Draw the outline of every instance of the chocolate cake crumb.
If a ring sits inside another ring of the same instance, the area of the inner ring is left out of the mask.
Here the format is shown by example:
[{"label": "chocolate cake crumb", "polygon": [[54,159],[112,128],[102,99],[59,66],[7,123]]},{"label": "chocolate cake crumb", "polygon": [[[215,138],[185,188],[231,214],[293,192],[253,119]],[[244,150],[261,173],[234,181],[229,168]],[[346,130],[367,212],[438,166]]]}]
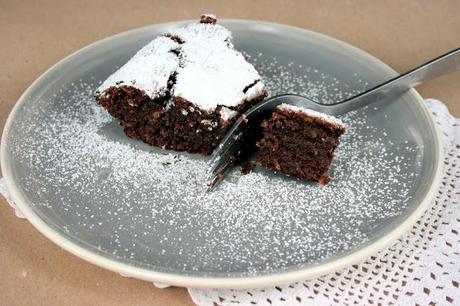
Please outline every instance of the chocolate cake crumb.
[{"label": "chocolate cake crumb", "polygon": [[324,185],[328,184],[330,179],[326,174],[334,157],[334,152],[339,142],[339,138],[345,131],[345,127],[338,120],[326,115],[293,106],[282,104],[274,111],[271,118],[263,121],[261,125],[263,136],[257,143],[258,151],[256,161],[266,168],[305,180],[314,181]]},{"label": "chocolate cake crumb", "polygon": [[[164,97],[153,100],[135,88],[125,86],[111,88],[105,96],[99,96],[98,101],[109,113],[119,121],[128,137],[142,140],[146,143],[166,149],[210,155],[236,119],[232,118],[226,121],[221,121],[219,111],[209,112],[189,112],[184,116],[183,111],[194,107],[193,103],[181,98],[172,98],[168,94]],[[262,101],[264,97],[260,97],[246,103],[236,110],[241,114],[254,104]],[[207,124],[214,121],[214,126]],[[167,102],[172,102],[167,108]],[[174,84],[174,77],[170,82]]]},{"label": "chocolate cake crumb", "polygon": [[216,24],[217,20],[215,16],[216,15],[208,14],[202,14],[200,18],[200,23],[213,24],[213,25]]}]

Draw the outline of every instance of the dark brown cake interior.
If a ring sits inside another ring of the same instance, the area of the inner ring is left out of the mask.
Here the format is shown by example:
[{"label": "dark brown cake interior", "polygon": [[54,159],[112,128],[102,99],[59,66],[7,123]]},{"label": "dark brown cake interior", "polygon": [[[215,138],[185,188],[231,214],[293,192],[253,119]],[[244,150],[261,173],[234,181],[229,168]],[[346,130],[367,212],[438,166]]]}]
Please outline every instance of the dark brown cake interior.
[{"label": "dark brown cake interior", "polygon": [[334,157],[334,152],[339,142],[339,138],[345,131],[344,127],[303,113],[278,108],[273,114],[271,118],[263,121],[261,125],[263,136],[257,143],[258,151],[256,159],[258,163],[265,167],[274,171],[306,180],[318,182],[323,185],[327,184],[330,180],[326,174]]},{"label": "dark brown cake interior", "polygon": [[245,102],[236,107],[228,107],[239,114],[228,120],[222,120],[220,113],[222,106],[218,106],[215,111],[207,112],[199,109],[192,103],[184,99],[172,97],[168,94],[158,99],[152,99],[136,88],[125,86],[111,87],[104,95],[97,96],[98,102],[114,117],[118,120],[123,127],[126,135],[132,138],[139,139],[151,145],[178,151],[185,151],[207,155],[211,154],[231,126],[239,116],[253,105],[263,100],[265,95]]}]

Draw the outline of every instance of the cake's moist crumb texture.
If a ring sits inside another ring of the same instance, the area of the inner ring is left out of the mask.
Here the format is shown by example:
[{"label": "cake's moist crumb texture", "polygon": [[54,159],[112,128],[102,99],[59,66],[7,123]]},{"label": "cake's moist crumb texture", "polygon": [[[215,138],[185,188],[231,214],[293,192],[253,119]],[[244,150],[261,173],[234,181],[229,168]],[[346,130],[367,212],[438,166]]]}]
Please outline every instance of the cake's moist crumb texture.
[{"label": "cake's moist crumb texture", "polygon": [[231,33],[225,28],[216,24],[216,16],[207,14],[201,16],[200,22],[188,25],[157,37],[143,48],[123,66],[109,77],[97,90],[96,99],[123,127],[128,136],[162,148],[210,155],[230,127],[244,111],[264,99],[267,93],[258,73],[242,54],[233,48]]},{"label": "cake's moist crumb texture", "polygon": [[[232,111],[224,106],[218,106],[214,112],[203,111],[194,104],[182,98],[172,98],[168,95],[153,102],[148,96],[131,87],[112,87],[107,91],[108,95],[99,99],[100,104],[114,117],[121,123],[127,136],[135,139],[139,139],[151,145],[178,151],[185,151],[207,155],[211,154],[227,131],[235,121],[236,117],[228,117],[228,113]],[[234,110],[237,114],[241,114],[251,106],[261,101],[264,97],[260,97],[244,104]]]},{"label": "cake's moist crumb texture", "polygon": [[322,185],[329,183],[330,179],[326,174],[334,157],[334,152],[339,143],[339,138],[345,131],[345,127],[337,120],[331,119],[316,112],[295,108],[285,105],[281,105],[276,109],[271,118],[263,121],[261,125],[263,136],[257,143],[258,151],[256,159],[259,164],[271,170],[306,180],[318,182]]}]

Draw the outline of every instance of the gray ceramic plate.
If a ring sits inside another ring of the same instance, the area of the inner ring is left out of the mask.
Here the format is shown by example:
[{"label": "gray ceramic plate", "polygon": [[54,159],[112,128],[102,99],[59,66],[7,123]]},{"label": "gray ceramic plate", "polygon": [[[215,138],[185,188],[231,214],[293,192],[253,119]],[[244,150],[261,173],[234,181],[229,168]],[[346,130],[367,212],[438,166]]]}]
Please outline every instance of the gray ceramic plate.
[{"label": "gray ceramic plate", "polygon": [[[201,287],[244,287],[261,286],[314,277],[364,259],[398,237],[413,224],[425,209],[434,193],[439,178],[442,152],[437,130],[420,96],[414,90],[393,101],[383,101],[345,116],[348,132],[343,139],[331,171],[332,183],[325,188],[272,174],[259,169],[243,177],[237,168],[216,191],[205,193],[206,158],[155,149],[125,137],[121,128],[92,99],[96,86],[154,36],[184,23],[171,23],[147,27],[120,34],[95,43],[62,60],[36,80],[19,100],[7,121],[2,140],[1,153],[2,170],[13,199],[32,224],[47,237],[65,249],[95,264],[132,277],[177,285]],[[233,31],[236,47],[248,54],[262,75],[271,93],[300,93],[329,104],[396,75],[394,71],[373,57],[340,41],[301,29],[263,22],[229,20],[222,22]]]}]

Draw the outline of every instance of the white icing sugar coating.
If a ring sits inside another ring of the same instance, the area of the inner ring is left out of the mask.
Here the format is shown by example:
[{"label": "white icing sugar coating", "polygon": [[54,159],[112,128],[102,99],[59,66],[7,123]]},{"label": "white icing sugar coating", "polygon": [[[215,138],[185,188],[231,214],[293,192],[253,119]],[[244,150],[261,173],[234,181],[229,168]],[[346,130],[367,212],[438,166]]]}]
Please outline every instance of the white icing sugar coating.
[{"label": "white icing sugar coating", "polygon": [[227,121],[232,118],[238,114],[237,112],[230,109],[226,107],[222,107],[220,111],[220,115],[222,120]]},{"label": "white icing sugar coating", "polygon": [[330,115],[319,112],[306,108],[283,103],[284,104],[281,104],[276,108],[280,109],[295,112],[300,112],[312,117],[318,118],[326,122],[328,122],[341,127],[346,128],[345,124],[339,119]]},{"label": "white icing sugar coating", "polygon": [[149,97],[154,98],[162,96],[166,93],[167,83],[170,76],[179,67],[179,60],[176,55],[170,52],[172,50],[178,47],[178,43],[166,37],[158,37],[152,41],[136,53],[129,61],[102,83],[102,85],[97,90],[102,93],[110,87],[125,86],[131,86],[144,91]]},{"label": "white icing sugar coating", "polygon": [[247,62],[243,55],[233,48],[231,32],[222,26],[203,23],[194,23],[167,33],[169,37],[161,36],[156,38],[142,49],[122,67],[112,75],[97,90],[102,93],[110,87],[128,85],[142,90],[152,99],[163,96],[165,94],[170,76],[175,73],[175,83],[171,90],[171,96],[185,99],[195,104],[200,108],[207,111],[214,111],[219,104],[230,107],[237,106],[245,101],[250,100],[264,93],[264,84],[260,81],[260,76],[253,66]]}]

